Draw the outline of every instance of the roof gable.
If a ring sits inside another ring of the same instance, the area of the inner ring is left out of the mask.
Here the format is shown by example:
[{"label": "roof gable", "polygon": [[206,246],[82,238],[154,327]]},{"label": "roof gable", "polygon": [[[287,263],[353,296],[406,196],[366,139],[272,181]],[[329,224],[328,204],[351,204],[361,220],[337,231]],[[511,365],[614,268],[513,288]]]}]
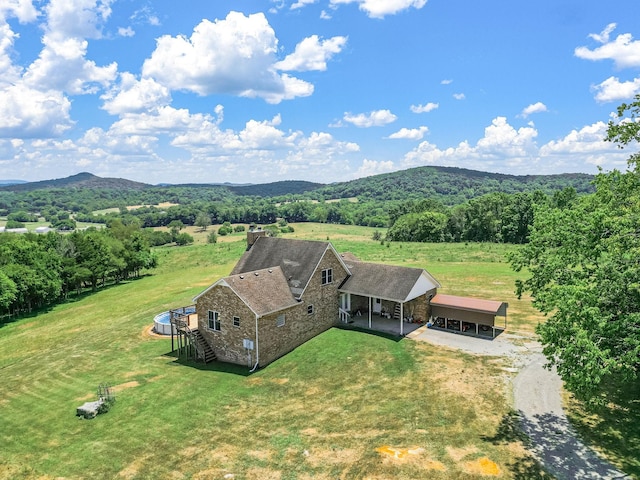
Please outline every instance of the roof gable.
[{"label": "roof gable", "polygon": [[338,259],[342,261],[329,242],[324,242],[272,237],[259,237],[249,250],[245,252],[232,271],[232,275],[251,272],[262,269],[277,267],[281,268],[290,289],[296,296],[300,296],[308,284],[312,276],[327,250],[332,250]]},{"label": "roof gable", "polygon": [[262,316],[285,309],[298,304],[298,302],[293,296],[282,271],[279,266],[225,277],[216,282],[193,299],[196,301],[207,292],[218,285],[230,288],[257,316]]}]

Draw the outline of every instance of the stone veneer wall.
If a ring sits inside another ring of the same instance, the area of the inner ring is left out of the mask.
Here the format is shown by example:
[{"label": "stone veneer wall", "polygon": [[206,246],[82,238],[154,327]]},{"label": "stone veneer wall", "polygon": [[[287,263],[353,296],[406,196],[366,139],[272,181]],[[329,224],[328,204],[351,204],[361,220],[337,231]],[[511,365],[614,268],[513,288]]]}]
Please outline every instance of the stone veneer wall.
[{"label": "stone veneer wall", "polygon": [[[255,328],[256,322],[254,313],[228,286],[217,285],[200,297],[197,302],[196,308],[199,331],[212,348],[220,361],[243,365],[255,365]],[[208,324],[208,310],[218,311],[221,327],[220,331],[210,330]],[[244,347],[243,339],[249,339],[254,341],[254,352],[249,352]],[[240,327],[233,326],[233,316],[238,316],[240,320]]]},{"label": "stone veneer wall", "polygon": [[[258,318],[258,342],[255,333],[255,315],[239,297],[228,287],[221,285],[212,288],[198,299],[196,307],[200,332],[212,348],[220,361],[244,365],[249,365],[248,354],[242,343],[244,339],[254,340],[254,350],[251,354],[251,361],[255,363],[256,348],[259,348],[259,365],[264,366],[336,324],[338,320],[339,302],[338,287],[348,274],[332,250],[327,250],[312,277],[300,303],[293,307]],[[208,328],[208,310],[218,311],[221,325],[221,331],[213,331]],[[331,284],[322,285],[322,269],[333,269],[333,280]],[[285,325],[277,327],[277,319],[280,314],[285,314]],[[233,316],[240,316],[240,327],[233,327]],[[308,308],[313,304],[313,313],[308,315]]]},{"label": "stone veneer wall", "polygon": [[[263,317],[259,321],[260,366],[266,365],[338,323],[339,301],[338,287],[346,277],[347,273],[336,256],[329,250],[321,260],[308,285],[300,304],[292,308]],[[334,271],[332,284],[322,285],[322,270],[330,268]],[[280,313],[285,313],[285,325],[276,327],[277,318]],[[308,315],[308,309],[309,305],[313,305],[313,313]]]}]

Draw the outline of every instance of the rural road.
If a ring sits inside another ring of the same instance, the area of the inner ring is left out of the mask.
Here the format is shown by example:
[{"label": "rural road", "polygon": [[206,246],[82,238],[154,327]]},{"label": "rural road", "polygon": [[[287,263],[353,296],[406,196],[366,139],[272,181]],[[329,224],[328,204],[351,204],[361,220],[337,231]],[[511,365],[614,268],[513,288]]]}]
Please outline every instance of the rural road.
[{"label": "rural road", "polygon": [[562,381],[555,371],[544,368],[546,360],[541,351],[540,345],[534,341],[527,341],[504,333],[492,341],[424,328],[409,335],[413,339],[439,345],[443,345],[477,355],[507,356],[513,359],[518,372],[513,382],[514,408],[519,414],[522,430],[531,439],[530,451],[544,466],[546,471],[560,480],[585,480],[598,479],[615,480],[632,478],[618,470],[580,441],[563,411],[561,396]]}]

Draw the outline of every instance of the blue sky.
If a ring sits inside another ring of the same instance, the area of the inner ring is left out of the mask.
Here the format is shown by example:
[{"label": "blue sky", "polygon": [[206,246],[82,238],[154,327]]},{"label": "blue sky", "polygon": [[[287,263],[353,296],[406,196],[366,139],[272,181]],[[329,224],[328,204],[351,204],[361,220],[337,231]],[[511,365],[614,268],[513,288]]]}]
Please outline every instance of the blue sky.
[{"label": "blue sky", "polygon": [[623,150],[603,141],[608,120],[619,104],[631,101],[640,91],[640,27],[637,1],[551,0],[528,2],[437,0],[224,0],[146,1],[120,0],[0,0],[0,179],[39,180],[64,177],[85,171],[106,177],[120,177],[149,183],[210,182],[262,183],[279,180],[306,180],[327,183],[426,165],[441,165],[520,175],[623,169],[637,146]]}]

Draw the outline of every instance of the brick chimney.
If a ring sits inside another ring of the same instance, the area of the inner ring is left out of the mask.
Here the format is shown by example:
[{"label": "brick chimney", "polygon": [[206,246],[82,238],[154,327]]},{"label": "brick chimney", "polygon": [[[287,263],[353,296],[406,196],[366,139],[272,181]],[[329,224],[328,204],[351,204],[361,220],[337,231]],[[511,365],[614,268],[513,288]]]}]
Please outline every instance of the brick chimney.
[{"label": "brick chimney", "polygon": [[259,237],[266,236],[267,232],[260,227],[254,228],[252,227],[248,230],[247,235],[247,250],[248,250],[252,247],[255,242]]}]

